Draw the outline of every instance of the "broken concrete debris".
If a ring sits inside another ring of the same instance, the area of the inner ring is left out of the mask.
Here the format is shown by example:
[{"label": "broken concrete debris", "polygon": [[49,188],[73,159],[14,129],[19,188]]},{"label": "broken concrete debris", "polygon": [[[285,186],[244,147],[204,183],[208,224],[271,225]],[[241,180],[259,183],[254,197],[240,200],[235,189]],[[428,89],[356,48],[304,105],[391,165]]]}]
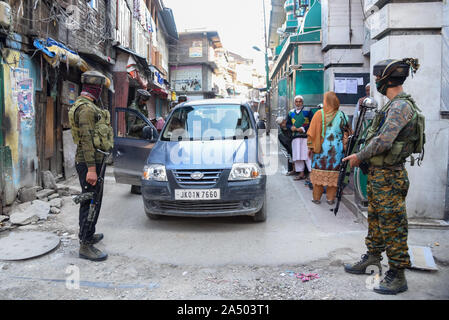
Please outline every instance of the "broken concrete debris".
[{"label": "broken concrete debris", "polygon": [[63,200],[60,198],[55,198],[48,202],[50,206],[50,207],[54,207],[61,208],[63,203]]},{"label": "broken concrete debris", "polygon": [[50,212],[52,214],[59,214],[61,211],[59,208],[55,207],[51,207]]},{"label": "broken concrete debris", "polygon": [[41,200],[47,200],[48,196],[49,196],[55,193],[56,191],[52,189],[44,189],[36,193],[37,198]]},{"label": "broken concrete debris", "polygon": [[49,196],[48,197],[48,201],[50,201],[59,197],[59,194],[57,193],[55,193]]},{"label": "broken concrete debris", "polygon": [[40,220],[46,220],[50,211],[50,204],[46,202],[39,200],[34,200],[28,208],[23,211],[18,210],[13,212],[10,216],[10,222],[13,224],[24,225],[39,221]]}]

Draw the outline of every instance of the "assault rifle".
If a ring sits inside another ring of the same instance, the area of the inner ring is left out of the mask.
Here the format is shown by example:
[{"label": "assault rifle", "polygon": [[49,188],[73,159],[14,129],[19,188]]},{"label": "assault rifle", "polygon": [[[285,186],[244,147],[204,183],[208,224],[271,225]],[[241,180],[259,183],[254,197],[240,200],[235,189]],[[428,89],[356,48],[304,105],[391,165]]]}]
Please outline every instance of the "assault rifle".
[{"label": "assault rifle", "polygon": [[91,200],[88,215],[83,224],[80,231],[80,239],[83,243],[87,238],[88,233],[92,228],[94,222],[97,218],[99,214],[99,210],[97,208],[103,189],[104,181],[103,177],[105,172],[106,166],[106,161],[110,153],[101,151],[102,150],[97,149],[97,151],[104,155],[103,156],[100,172],[97,178],[95,189],[96,191],[92,192],[82,193],[74,197],[73,200],[77,205],[84,201]]},{"label": "assault rifle", "polygon": [[[356,146],[360,143],[359,138],[360,133],[367,109],[376,109],[377,105],[376,101],[369,97],[365,98],[360,106],[360,114],[357,120],[356,126],[353,134],[349,136],[347,146],[344,157],[346,157],[354,153]],[[337,195],[336,193],[337,202],[335,208],[330,210],[336,215],[338,211],[342,196],[343,190],[349,182],[350,170],[349,161],[345,161],[341,163],[338,180]],[[367,165],[368,164],[364,163],[359,166],[366,175],[367,169]]]}]

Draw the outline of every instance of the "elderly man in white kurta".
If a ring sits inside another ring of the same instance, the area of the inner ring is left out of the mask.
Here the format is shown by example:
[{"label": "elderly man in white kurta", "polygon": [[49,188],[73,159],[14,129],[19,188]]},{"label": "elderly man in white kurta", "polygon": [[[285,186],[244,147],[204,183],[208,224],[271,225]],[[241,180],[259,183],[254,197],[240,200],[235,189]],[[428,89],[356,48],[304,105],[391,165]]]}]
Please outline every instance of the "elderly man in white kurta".
[{"label": "elderly man in white kurta", "polygon": [[311,160],[308,155],[307,138],[307,131],[311,121],[312,113],[309,111],[304,109],[304,100],[302,96],[299,95],[295,97],[295,108],[289,111],[287,121],[287,128],[292,131],[292,161],[294,162],[295,170],[298,173],[294,180],[300,180],[306,178],[304,173],[306,165],[310,173],[311,169]]}]

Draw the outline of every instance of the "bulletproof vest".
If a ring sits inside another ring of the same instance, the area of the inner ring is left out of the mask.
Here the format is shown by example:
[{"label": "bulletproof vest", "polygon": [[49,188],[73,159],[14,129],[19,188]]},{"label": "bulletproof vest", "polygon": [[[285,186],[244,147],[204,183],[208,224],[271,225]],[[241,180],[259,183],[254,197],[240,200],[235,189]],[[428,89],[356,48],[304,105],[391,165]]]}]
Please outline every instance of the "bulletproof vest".
[{"label": "bulletproof vest", "polygon": [[80,131],[79,124],[76,118],[76,112],[80,106],[85,106],[90,108],[94,111],[95,115],[95,125],[92,136],[94,148],[99,149],[103,151],[108,151],[113,148],[113,131],[111,125],[110,114],[108,110],[102,109],[97,106],[91,101],[88,99],[83,97],[79,97],[69,110],[69,121],[71,126],[71,130],[73,141],[77,146],[80,142]]},{"label": "bulletproof vest", "polygon": [[404,100],[410,105],[413,111],[413,117],[408,123],[399,133],[390,149],[379,155],[374,156],[369,160],[370,164],[377,167],[402,165],[401,164],[405,163],[407,158],[411,157],[410,162],[413,167],[415,159],[411,154],[420,153],[418,160],[418,165],[423,160],[425,139],[425,118],[420,112],[420,110],[410,95],[400,94],[388,103],[376,114],[368,131],[366,141],[366,145],[369,144],[370,140],[376,136],[377,136],[385,121],[387,113],[392,103],[399,100]]}]

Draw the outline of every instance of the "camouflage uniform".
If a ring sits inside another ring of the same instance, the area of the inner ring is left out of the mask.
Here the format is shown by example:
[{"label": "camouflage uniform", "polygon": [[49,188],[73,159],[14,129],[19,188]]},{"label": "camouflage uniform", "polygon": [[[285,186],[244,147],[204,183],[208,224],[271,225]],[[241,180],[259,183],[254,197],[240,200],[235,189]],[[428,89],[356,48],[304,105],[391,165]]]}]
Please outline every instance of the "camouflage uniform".
[{"label": "camouflage uniform", "polygon": [[90,100],[80,95],[75,103],[81,100],[82,104],[79,106],[77,111],[74,116],[75,120],[79,127],[80,142],[77,146],[76,155],[76,162],[85,163],[89,167],[95,166],[95,164],[101,164],[103,157],[103,155],[95,150],[93,143],[93,138],[92,134],[97,120],[97,114],[94,110],[99,108]]},{"label": "camouflage uniform", "polygon": [[[143,120],[138,117],[133,115],[133,116],[129,118],[128,123],[129,133],[132,137],[133,136],[141,137],[143,128],[147,125]],[[146,104],[142,105],[144,106],[139,105],[135,100],[129,107],[131,109],[138,111],[143,114],[147,119],[148,117],[148,110]]]},{"label": "camouflage uniform", "polygon": [[[368,234],[365,241],[369,254],[378,255],[386,249],[390,267],[400,269],[410,267],[410,259],[407,246],[408,226],[405,200],[409,186],[409,182],[406,170],[403,163],[398,165],[380,167],[370,166],[367,189],[369,202],[368,211]],[[406,93],[402,93],[394,99],[385,115],[385,120],[378,133],[369,143],[366,147],[357,154],[358,159],[362,161],[368,161],[375,156],[386,152],[391,149],[393,143],[397,138],[412,135],[414,128],[410,123],[414,113],[410,105],[402,97]]]}]

